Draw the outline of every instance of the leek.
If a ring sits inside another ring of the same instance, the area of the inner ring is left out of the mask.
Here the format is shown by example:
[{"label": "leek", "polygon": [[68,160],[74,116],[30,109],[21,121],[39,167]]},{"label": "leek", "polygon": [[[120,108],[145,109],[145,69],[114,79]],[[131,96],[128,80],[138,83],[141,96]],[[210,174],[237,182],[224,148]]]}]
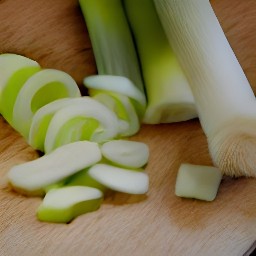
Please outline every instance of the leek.
[{"label": "leek", "polygon": [[175,194],[180,197],[191,198],[208,201],[213,201],[216,197],[220,183],[222,179],[222,175],[220,170],[218,168],[210,166],[204,166],[188,164],[182,164],[178,171],[175,188]]},{"label": "leek", "polygon": [[45,69],[38,72],[29,78],[22,86],[16,98],[13,109],[13,127],[22,135],[27,139],[29,135],[29,131],[33,115],[40,108],[48,103],[60,98],[71,97],[81,97],[80,91],[76,83],[72,77],[65,72],[53,69]]},{"label": "leek", "polygon": [[[106,107],[102,104],[93,99],[88,96],[84,96],[77,99],[72,102],[72,105],[68,105],[60,109],[55,113],[50,122],[46,133],[44,145],[44,149],[46,153],[50,152],[54,149],[58,147],[71,142],[80,140],[85,139],[92,141],[99,142],[103,142],[107,140],[112,139],[116,137],[118,133],[118,121],[116,115]],[[96,125],[93,123],[91,128],[90,124],[94,120],[97,122]],[[88,132],[91,137],[83,138],[84,135],[88,136]],[[89,121],[89,127],[87,126]],[[90,127],[92,130],[90,131]]]},{"label": "leek", "polygon": [[154,5],[153,0],[124,0],[124,5],[127,16],[133,32],[141,63],[143,76],[144,79],[148,103],[143,122],[153,124],[183,121],[197,117],[193,96],[186,78],[171,48],[156,12]]},{"label": "leek", "polygon": [[71,186],[67,187],[52,189],[47,193],[42,202],[37,210],[37,218],[41,221],[59,223],[68,223],[76,217],[83,214],[97,210],[100,206],[102,201],[103,195],[101,191],[95,188],[88,187],[84,186]]},{"label": "leek", "polygon": [[148,161],[149,155],[149,150],[147,145],[141,142],[132,141],[124,140],[113,140],[105,143],[101,146],[101,150],[103,157],[104,157],[115,165],[116,165],[127,168],[140,168],[144,166]]},{"label": "leek", "polygon": [[9,124],[13,126],[13,111],[15,102],[18,95],[21,89],[24,84],[29,78],[41,70],[39,66],[34,66],[32,67],[24,67],[13,73],[10,77],[6,83],[2,88],[1,98],[0,102],[1,108],[1,113],[2,115]]},{"label": "leek", "polygon": [[120,123],[126,123],[125,127],[121,127],[120,134],[122,136],[130,136],[138,132],[140,128],[140,120],[144,113],[144,107],[146,103],[145,97],[138,88],[134,86],[132,82],[128,79],[124,77],[120,76],[104,75],[95,75],[84,78],[84,82],[85,86],[89,89],[89,94],[95,99],[99,101],[105,105],[112,110],[116,114],[120,121]]},{"label": "leek", "polygon": [[100,164],[100,163],[92,166],[89,170],[89,175],[103,185],[110,189],[121,192],[125,193],[134,194],[143,194],[148,191],[149,181],[148,175],[144,172],[136,171],[115,166],[106,164]]},{"label": "leek", "polygon": [[13,74],[19,70],[24,68],[33,67],[40,67],[38,63],[35,61],[23,56],[17,54],[7,53],[3,53],[5,54],[0,54],[0,78],[1,76],[0,83],[0,103],[1,105],[2,95],[2,91],[8,82],[8,81]]},{"label": "leek", "polygon": [[[99,78],[93,78],[98,85],[91,87],[91,83],[85,79],[84,83],[89,89],[89,96],[96,88],[98,93],[110,94],[112,93],[121,94],[126,90],[128,82],[130,90],[137,93],[136,99],[129,99],[136,111],[139,118],[139,124],[136,129],[129,127],[121,133],[124,136],[130,136],[137,132],[140,126],[140,120],[144,114],[146,103],[143,81],[140,69],[140,66],[132,36],[126,17],[121,0],[97,0],[80,0],[80,4],[86,23],[91,41],[96,63]],[[121,77],[127,80],[124,84],[124,82],[117,84],[113,77],[117,77],[117,81]],[[103,101],[108,105],[109,96]],[[109,81],[106,76],[111,76],[113,81]],[[114,86],[107,87],[114,82]],[[117,106],[117,114],[120,112]],[[128,122],[128,125],[134,121]]]},{"label": "leek", "polygon": [[143,92],[144,92],[142,79],[138,60],[130,29],[124,12],[121,0],[80,0],[79,2],[85,19],[89,34],[96,62],[98,74],[103,75],[115,75],[127,77],[129,79]]},{"label": "leek", "polygon": [[51,120],[55,113],[63,107],[67,106],[72,103],[73,99],[77,99],[75,98],[63,98],[61,99],[55,100],[49,103],[37,110],[32,118],[32,119],[29,132],[28,142],[33,148],[41,151],[44,152],[44,143],[48,127]]},{"label": "leek", "polygon": [[201,124],[208,140],[209,149],[214,163],[224,174],[232,176],[249,176],[256,177],[256,163],[255,159],[256,147],[256,103],[254,94],[246,77],[221,27],[209,1],[203,0],[192,1],[182,0],[155,0],[155,5],[167,35],[176,55],[179,60],[188,79],[194,96]]},{"label": "leek", "polygon": [[80,141],[78,142],[74,142],[56,149],[50,153],[32,161],[13,166],[8,173],[8,180],[12,187],[17,191],[23,194],[30,195],[43,195],[48,186],[59,182],[75,173],[100,161],[102,157],[100,149],[97,143],[86,141]]}]

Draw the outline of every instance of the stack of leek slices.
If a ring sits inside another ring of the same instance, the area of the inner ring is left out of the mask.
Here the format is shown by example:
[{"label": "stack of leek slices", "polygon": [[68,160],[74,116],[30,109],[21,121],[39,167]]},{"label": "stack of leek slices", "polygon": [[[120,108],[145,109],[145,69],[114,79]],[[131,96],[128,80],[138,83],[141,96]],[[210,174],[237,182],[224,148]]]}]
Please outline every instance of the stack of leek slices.
[{"label": "stack of leek slices", "polygon": [[[148,191],[149,179],[144,170],[149,158],[149,150],[145,143],[121,139],[123,137],[134,134],[139,128],[138,107],[133,106],[133,101],[138,101],[137,105],[145,104],[143,96],[135,90],[131,90],[131,95],[124,95],[116,98],[114,89],[109,96],[114,104],[104,104],[105,98],[101,99],[101,93],[95,93],[95,97],[81,96],[80,91],[75,81],[67,73],[52,69],[44,69],[35,61],[20,55],[6,53],[0,55],[0,110],[2,115],[15,130],[21,134],[34,149],[44,152],[43,156],[35,160],[17,165],[12,167],[8,174],[8,179],[11,186],[15,191],[28,196],[39,196],[44,197],[42,202],[37,211],[37,218],[42,221],[67,223],[79,215],[98,209],[103,201],[105,191],[109,189],[125,193],[136,194],[143,194]],[[118,77],[119,84],[133,88],[133,84],[126,78]],[[93,77],[89,82],[94,83]]]}]

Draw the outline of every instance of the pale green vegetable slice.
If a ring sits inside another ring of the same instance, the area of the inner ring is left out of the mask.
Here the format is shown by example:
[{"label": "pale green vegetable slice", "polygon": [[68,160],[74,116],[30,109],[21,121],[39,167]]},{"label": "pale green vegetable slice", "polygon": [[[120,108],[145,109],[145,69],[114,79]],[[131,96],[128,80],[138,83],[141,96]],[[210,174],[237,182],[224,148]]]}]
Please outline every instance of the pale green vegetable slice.
[{"label": "pale green vegetable slice", "polygon": [[137,114],[132,102],[127,96],[121,94],[109,92],[99,90],[91,90],[90,92],[90,96],[97,100],[105,105],[116,114],[119,119],[119,132],[120,136],[131,136],[138,132],[140,128],[140,121]]},{"label": "pale green vegetable slice", "polygon": [[71,187],[66,187],[54,189],[48,191],[37,211],[37,217],[40,221],[60,223],[67,223],[80,215],[97,210],[100,206],[102,201],[103,195],[101,191],[95,188],[88,187],[82,186],[69,186]]},{"label": "pale green vegetable slice", "polygon": [[146,99],[145,95],[141,92],[141,90],[136,87],[132,81],[127,78],[123,76],[113,75],[94,75],[84,78],[83,82],[86,87],[89,88],[89,94],[91,89],[97,90],[101,90],[118,93],[122,95],[124,95],[130,98],[136,102],[134,105],[139,116],[142,116],[144,112],[146,105]]},{"label": "pale green vegetable slice", "polygon": [[75,174],[68,178],[65,184],[65,186],[82,186],[93,187],[98,189],[102,191],[103,193],[106,189],[106,187],[91,177],[88,172],[88,168],[83,170]]},{"label": "pale green vegetable slice", "polygon": [[80,91],[76,83],[72,77],[65,72],[53,69],[45,69],[38,72],[27,80],[20,90],[15,102],[13,110],[13,125],[15,129],[19,132],[26,138],[28,138],[28,136],[32,118],[35,112],[40,108],[48,103],[60,98],[73,97],[81,97]]},{"label": "pale green vegetable slice", "polygon": [[90,89],[94,89],[103,90],[119,93],[123,95],[125,95],[137,101],[142,105],[146,105],[146,100],[145,96],[132,82],[132,81],[127,78],[123,76],[111,75],[93,75],[86,77],[83,81],[85,86]]},{"label": "pale green vegetable slice", "polygon": [[[49,124],[53,117],[56,112],[64,107],[67,107],[71,105],[76,104],[79,102],[84,102],[86,98],[87,102],[91,102],[91,99],[88,97],[78,97],[76,98],[65,98],[59,99],[47,104],[39,109],[34,115],[32,119],[31,125],[29,133],[28,142],[33,148],[40,150],[44,152],[44,144],[47,131]],[[98,126],[98,123],[95,119],[95,128],[94,126],[89,128],[88,123],[87,121],[86,128],[86,135],[89,140],[90,136]],[[84,119],[79,122],[79,117],[75,117],[74,116],[72,124],[71,122],[69,123],[71,126],[74,125],[74,119],[79,123],[84,122]],[[68,128],[72,129],[72,127],[67,127],[68,130]]]},{"label": "pale green vegetable slice", "polygon": [[115,98],[111,93],[106,93],[103,91],[94,90],[93,93],[90,93],[91,98],[92,97],[103,104],[117,115],[119,126],[119,133],[120,135],[124,134],[128,130],[130,125],[128,121],[129,118],[127,113],[123,105],[120,101]]},{"label": "pale green vegetable slice", "polygon": [[135,141],[121,140],[114,140],[107,142],[102,145],[101,148],[102,155],[107,159],[115,164],[125,167],[130,168],[140,168],[144,166],[148,161],[149,157],[149,150],[148,146],[144,143]]},{"label": "pale green vegetable slice", "polygon": [[187,164],[183,163],[180,167],[177,176],[175,190],[175,194],[180,197],[192,198],[209,201],[213,201],[217,194],[220,183],[222,179],[222,175],[221,171],[217,168],[212,166],[206,166]]},{"label": "pale green vegetable slice", "polygon": [[[44,148],[46,153],[50,152],[55,148],[61,145],[75,140],[79,140],[85,136],[87,132],[91,135],[89,139],[92,141],[101,142],[107,140],[112,139],[117,136],[118,132],[118,121],[116,115],[105,106],[99,102],[87,96],[79,98],[70,105],[62,108],[56,112],[51,121],[48,127],[45,139],[45,144]],[[73,118],[79,118],[81,122],[76,123],[72,125]],[[93,120],[96,120],[98,125],[96,126],[93,122]],[[77,125],[81,127],[77,127]]]},{"label": "pale green vegetable slice", "polygon": [[0,54],[0,78],[1,76],[0,83],[0,103],[1,101],[2,95],[1,97],[2,91],[10,77],[17,71],[20,69],[27,67],[40,67],[38,63],[35,61],[23,56],[17,54],[7,53],[3,53],[5,54]]},{"label": "pale green vegetable slice", "polygon": [[75,98],[63,98],[61,99],[55,100],[47,104],[39,109],[34,115],[32,119],[29,133],[28,142],[33,148],[41,151],[44,152],[44,143],[47,130],[50,122],[55,112],[62,108],[62,107],[70,105]]},{"label": "pale green vegetable slice", "polygon": [[13,74],[8,80],[5,85],[2,89],[0,105],[1,113],[2,115],[10,125],[13,125],[13,110],[16,99],[22,87],[27,80],[36,73],[40,71],[40,67],[38,66],[28,66],[30,67],[26,67],[22,68],[15,72]]},{"label": "pale green vegetable slice", "polygon": [[18,192],[29,195],[40,195],[44,194],[44,188],[46,188],[52,184],[57,183],[81,170],[94,164],[101,160],[102,155],[99,147],[97,143],[86,141],[80,141],[78,142],[71,143],[58,148],[49,154],[41,157],[32,161],[17,165],[11,168],[8,174],[9,183]]},{"label": "pale green vegetable slice", "polygon": [[148,175],[144,172],[140,172],[123,168],[117,167],[112,165],[104,164],[96,164],[89,169],[89,174],[93,178],[107,187],[113,190],[126,193],[133,194],[143,194],[148,191],[149,183],[149,179]]}]

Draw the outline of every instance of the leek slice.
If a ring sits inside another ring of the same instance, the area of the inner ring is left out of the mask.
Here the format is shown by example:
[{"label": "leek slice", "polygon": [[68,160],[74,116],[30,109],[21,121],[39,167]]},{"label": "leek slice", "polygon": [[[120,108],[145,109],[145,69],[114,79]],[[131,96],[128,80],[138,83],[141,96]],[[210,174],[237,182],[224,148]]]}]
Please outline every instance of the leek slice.
[{"label": "leek slice", "polygon": [[[117,136],[118,132],[118,120],[115,114],[111,111],[105,106],[92,98],[85,96],[86,97],[79,98],[71,105],[64,107],[57,111],[51,120],[46,133],[44,148],[46,153],[50,152],[55,148],[63,144],[70,142],[74,140],[80,140],[80,137],[83,135],[77,127],[74,130],[78,136],[76,138],[72,137],[72,126],[68,126],[68,129],[65,129],[65,124],[74,118],[78,117],[84,119],[86,123],[87,119],[93,119],[97,121],[100,125],[96,128],[93,124],[93,128],[90,126],[92,128],[93,132],[89,129],[89,133],[91,133],[90,141],[102,142],[109,139],[112,139]],[[86,130],[86,124],[84,128]],[[57,139],[61,137],[62,135],[61,139]]]},{"label": "leek slice", "polygon": [[[129,126],[125,129],[121,130],[120,134],[123,136],[130,136],[135,134],[139,130],[140,126],[140,121],[145,111],[146,104],[146,100],[145,96],[130,80],[125,77],[121,76],[107,75],[93,75],[85,78],[83,82],[85,86],[89,89],[89,94],[93,97],[99,93],[103,93],[110,96],[114,97],[115,103],[111,105],[108,102],[106,105],[111,107],[111,110],[115,112],[120,119],[122,119],[123,109],[125,109],[126,116],[126,120]],[[104,100],[101,99],[105,98],[101,95],[100,101],[106,104],[107,98]]]},{"label": "leek slice", "polygon": [[13,110],[16,99],[22,87],[27,80],[36,73],[39,72],[40,68],[39,66],[29,66],[31,67],[26,67],[22,68],[15,72],[13,74],[8,80],[2,90],[0,105],[1,113],[2,115],[10,125],[13,125]]},{"label": "leek slice", "polygon": [[41,221],[59,223],[67,223],[80,215],[97,210],[100,206],[102,201],[103,195],[101,191],[97,189],[89,187],[81,186],[72,186],[55,189],[52,189],[47,193],[37,211],[37,218]]},{"label": "leek slice", "polygon": [[106,92],[104,91],[90,90],[90,96],[97,100],[106,106],[112,111],[116,114],[119,119],[119,132],[120,136],[131,136],[135,134],[139,131],[140,127],[140,121],[137,114],[133,104],[129,98],[127,96],[116,93]]},{"label": "leek slice", "polygon": [[50,153],[32,161],[17,165],[11,168],[8,174],[8,178],[9,182],[14,189],[22,194],[33,195],[43,195],[46,189],[49,185],[57,183],[77,172],[94,164],[100,161],[102,156],[100,149],[97,143],[86,141],[78,141],[63,146],[56,149]]},{"label": "leek slice", "polygon": [[29,133],[28,142],[33,148],[41,151],[44,152],[44,143],[47,130],[50,122],[55,113],[60,109],[65,106],[71,105],[73,100],[78,98],[64,98],[56,100],[55,100],[47,104],[39,109],[34,115],[32,119]]},{"label": "leek slice", "polygon": [[120,101],[113,95],[109,93],[104,93],[104,91],[97,91],[92,90],[91,92],[90,90],[90,96],[104,105],[109,109],[115,113],[117,115],[119,124],[119,133],[121,136],[126,134],[129,129],[130,124],[128,123],[129,118],[126,110]]},{"label": "leek slice", "polygon": [[115,140],[104,143],[101,147],[101,151],[103,156],[110,161],[115,164],[128,168],[140,168],[144,166],[148,161],[149,155],[149,151],[148,146],[144,143],[135,141],[121,140]]},{"label": "leek slice", "polygon": [[[47,131],[49,125],[53,117],[56,112],[64,107],[67,107],[71,105],[76,104],[79,102],[84,102],[86,98],[82,97],[77,98],[67,98],[59,99],[47,104],[39,109],[33,116],[29,133],[28,142],[32,147],[41,151],[44,152],[44,144]],[[97,121],[92,121],[92,119],[90,123],[92,126],[89,130],[89,121],[86,125],[86,132],[83,134],[84,138],[89,139],[92,133],[99,125]],[[84,117],[82,121],[78,117],[74,117],[72,121],[74,122],[69,122],[70,129],[76,129],[73,127],[77,124],[79,129],[79,124],[84,123]],[[91,100],[88,100],[90,105]],[[87,121],[90,119],[87,117]],[[66,129],[67,127],[64,129],[62,131]]]},{"label": "leek slice", "polygon": [[13,125],[15,129],[19,132],[26,138],[28,138],[31,121],[34,114],[39,108],[54,100],[61,98],[70,97],[77,97],[81,96],[79,89],[76,83],[71,76],[66,73],[62,71],[51,69],[46,69],[38,72],[29,79],[26,82],[22,87],[16,99],[13,110]]},{"label": "leek slice", "polygon": [[35,61],[23,56],[17,54],[7,53],[3,53],[5,54],[0,54],[0,78],[1,76],[0,83],[0,103],[2,100],[2,91],[6,85],[9,79],[14,73],[20,69],[27,67],[40,67],[40,65]]},{"label": "leek slice", "polygon": [[84,84],[87,88],[92,89],[101,90],[118,93],[127,96],[132,99],[136,101],[143,106],[147,105],[146,104],[146,100],[145,96],[135,85],[132,81],[127,78],[123,76],[113,75],[90,75],[92,76],[85,77],[83,81]]},{"label": "leek slice", "polygon": [[126,193],[133,194],[143,194],[148,191],[149,181],[148,175],[146,173],[122,168],[106,164],[96,164],[89,169],[89,175],[100,183],[113,190]]},{"label": "leek slice", "polygon": [[182,164],[179,169],[176,181],[175,190],[175,194],[180,197],[192,198],[209,201],[213,201],[217,194],[218,190],[222,177],[222,173],[218,168],[210,166],[204,166],[188,164]]},{"label": "leek slice", "polygon": [[[141,63],[142,72],[147,95],[148,103],[143,122],[151,124],[166,123],[183,121],[197,117],[193,96],[187,80],[174,54],[166,36],[156,12],[154,5],[153,0],[124,0],[124,5],[128,20],[131,26]],[[143,15],[141,12],[143,9]]]},{"label": "leek slice", "polygon": [[144,94],[144,87],[138,59],[131,32],[123,9],[122,0],[80,0],[79,2],[85,19],[92,45],[97,67],[98,74],[103,75],[114,75],[126,77],[132,81],[140,91]]},{"label": "leek slice", "polygon": [[84,169],[68,178],[65,184],[65,186],[82,186],[93,187],[98,189],[104,192],[106,191],[106,187],[91,177],[88,172],[88,169]]}]

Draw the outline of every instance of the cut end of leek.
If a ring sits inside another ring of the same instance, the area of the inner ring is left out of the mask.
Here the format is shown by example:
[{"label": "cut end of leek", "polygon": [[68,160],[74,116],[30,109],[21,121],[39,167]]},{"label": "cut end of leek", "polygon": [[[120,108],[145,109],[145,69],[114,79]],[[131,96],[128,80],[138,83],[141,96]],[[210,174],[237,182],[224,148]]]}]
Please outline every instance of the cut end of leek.
[{"label": "cut end of leek", "polygon": [[208,201],[213,201],[217,194],[218,190],[222,177],[222,173],[218,168],[210,166],[204,166],[188,164],[182,164],[179,169],[176,181],[175,194],[180,197],[191,198]]},{"label": "cut end of leek", "polygon": [[78,216],[83,214],[97,210],[100,206],[102,201],[103,193],[99,190],[94,188],[82,186],[72,186],[70,187],[65,187],[56,189],[52,189],[47,193],[37,211],[37,218],[41,221],[48,222],[63,223],[67,223],[69,222]]},{"label": "cut end of leek", "polygon": [[165,103],[159,101],[159,104],[153,105],[154,106],[149,105],[146,110],[143,120],[143,123],[148,124],[152,124],[169,123],[185,121],[195,118],[197,118],[197,114],[194,103],[185,103],[178,102],[180,103],[170,102]]},{"label": "cut end of leek", "polygon": [[208,135],[209,149],[213,160],[215,165],[219,167],[222,172],[226,175],[233,177],[256,177],[256,160],[255,156],[256,152],[256,123],[249,120],[244,120],[240,124],[237,119],[234,123],[230,123],[213,135]]}]

